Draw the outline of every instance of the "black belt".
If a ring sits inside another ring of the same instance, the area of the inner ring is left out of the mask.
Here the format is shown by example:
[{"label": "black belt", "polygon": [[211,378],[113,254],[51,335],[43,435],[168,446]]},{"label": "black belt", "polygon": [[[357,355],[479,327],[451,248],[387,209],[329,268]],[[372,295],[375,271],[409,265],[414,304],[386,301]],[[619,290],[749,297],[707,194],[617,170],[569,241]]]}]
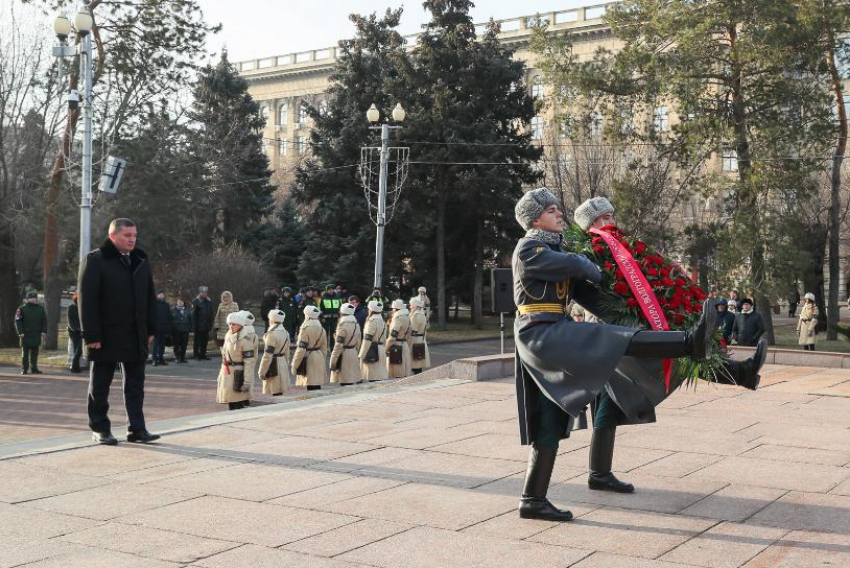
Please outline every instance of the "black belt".
[{"label": "black belt", "polygon": [[305,351],[309,352],[318,351],[321,349],[317,347],[318,348],[305,348]]},{"label": "black belt", "polygon": [[356,347],[352,346],[350,347],[345,347],[343,348],[349,350],[353,349],[356,349]]},{"label": "black belt", "polygon": [[426,335],[424,334],[417,333],[415,332],[411,332],[412,336],[415,337],[423,337]]}]

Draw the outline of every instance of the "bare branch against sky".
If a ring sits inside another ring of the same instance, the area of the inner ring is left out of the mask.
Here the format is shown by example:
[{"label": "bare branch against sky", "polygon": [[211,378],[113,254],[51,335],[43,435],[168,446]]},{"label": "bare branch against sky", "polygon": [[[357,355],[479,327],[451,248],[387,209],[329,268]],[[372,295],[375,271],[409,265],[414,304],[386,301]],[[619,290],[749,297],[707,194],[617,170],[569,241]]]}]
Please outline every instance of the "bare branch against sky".
[{"label": "bare branch against sky", "polygon": [[[271,0],[199,0],[208,22],[224,24],[222,31],[208,40],[209,51],[218,54],[225,45],[233,62],[334,46],[340,39],[352,36],[353,29],[348,17],[350,13],[367,14],[373,12],[383,13],[387,8],[405,7],[400,30],[404,34],[418,33],[427,19],[420,0],[325,0],[312,2]],[[485,22],[490,18],[503,19],[606,3],[605,0],[533,0],[525,3],[512,0],[478,0],[472,12],[475,22]],[[14,5],[18,14],[28,14],[35,18],[43,18],[46,29],[52,29],[53,15],[43,17],[30,7],[21,6],[21,0],[0,0],[0,14],[8,14],[9,6]],[[77,5],[69,0],[70,10]]]}]

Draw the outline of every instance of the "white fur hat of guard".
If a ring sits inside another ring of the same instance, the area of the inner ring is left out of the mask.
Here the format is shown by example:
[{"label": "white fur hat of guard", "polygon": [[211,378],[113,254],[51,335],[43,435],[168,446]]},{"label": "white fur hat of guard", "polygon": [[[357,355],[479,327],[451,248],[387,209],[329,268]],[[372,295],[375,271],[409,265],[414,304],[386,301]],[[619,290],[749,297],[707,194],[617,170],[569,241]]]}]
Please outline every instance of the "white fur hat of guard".
[{"label": "white fur hat of guard", "polygon": [[341,305],[339,310],[340,314],[347,315],[353,315],[355,310],[355,306],[350,303],[345,303]]},{"label": "white fur hat of guard", "polygon": [[383,310],[383,305],[380,301],[373,300],[368,303],[367,307],[370,312],[381,313]]},{"label": "white fur hat of guard", "polygon": [[285,319],[285,314],[282,310],[276,309],[272,309],[268,314],[268,318],[270,322],[277,323],[283,323]]},{"label": "white fur hat of guard", "polygon": [[425,287],[424,286],[420,286],[418,289],[418,292],[421,293],[426,293],[427,291]]},{"label": "white fur hat of guard", "polygon": [[814,301],[812,302],[816,301],[816,298],[814,294],[810,292],[805,294],[804,299]]},{"label": "white fur hat of guard", "polygon": [[410,305],[419,308],[424,308],[424,302],[421,298],[417,297],[415,297],[410,300]]},{"label": "white fur hat of guard", "polygon": [[542,187],[530,191],[524,194],[518,201],[515,207],[515,217],[518,223],[525,229],[530,229],[534,221],[540,217],[544,210],[553,205],[557,205],[558,201],[554,194],[548,188]]},{"label": "white fur hat of guard", "polygon": [[402,299],[397,299],[392,302],[391,307],[392,309],[397,310],[405,309],[405,304]]},{"label": "white fur hat of guard", "polygon": [[245,327],[243,326],[253,325],[254,321],[253,315],[249,311],[241,310],[243,311],[238,311],[228,314],[227,319],[227,324],[235,324]]},{"label": "white fur hat of guard", "polygon": [[615,209],[611,203],[606,197],[598,196],[587,200],[577,207],[574,213],[574,221],[585,231],[601,216],[610,213],[614,213]]},{"label": "white fur hat of guard", "polygon": [[309,319],[318,319],[321,314],[319,308],[313,305],[307,305],[303,310],[305,317]]}]

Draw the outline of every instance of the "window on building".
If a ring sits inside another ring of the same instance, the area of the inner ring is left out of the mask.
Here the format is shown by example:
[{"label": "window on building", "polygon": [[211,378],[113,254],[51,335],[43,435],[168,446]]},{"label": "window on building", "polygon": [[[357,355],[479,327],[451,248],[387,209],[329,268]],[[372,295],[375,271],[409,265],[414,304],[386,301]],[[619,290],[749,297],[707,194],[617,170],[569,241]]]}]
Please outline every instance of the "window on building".
[{"label": "window on building", "polygon": [[280,138],[278,142],[278,153],[281,158],[287,156],[288,148],[288,140],[285,138]]},{"label": "window on building", "polygon": [[568,139],[571,133],[571,122],[567,119],[565,119],[559,122],[559,135],[562,140]]},{"label": "window on building", "polygon": [[533,140],[542,140],[543,136],[544,126],[544,119],[539,116],[534,116],[531,121],[531,132]]},{"label": "window on building", "polygon": [[668,131],[668,109],[665,105],[654,109],[654,118],[653,125],[656,132],[661,133]]},{"label": "window on building", "polygon": [[737,154],[735,150],[727,148],[723,150],[722,157],[722,171],[731,172],[738,171],[738,165]]},{"label": "window on building", "polygon": [[289,114],[289,105],[286,101],[278,106],[277,115],[277,125],[284,125],[288,124]]},{"label": "window on building", "polygon": [[590,116],[590,121],[589,126],[591,136],[601,136],[603,132],[603,118],[601,114],[597,111],[593,111]]},{"label": "window on building", "polygon": [[263,119],[268,123],[269,114],[270,114],[269,106],[265,104],[261,104],[263,105],[260,105],[260,113]]},{"label": "window on building", "polygon": [[268,144],[267,140],[263,139],[261,146],[262,153],[266,156],[268,156],[269,152]]},{"label": "window on building", "polygon": [[300,102],[298,109],[297,122],[300,126],[300,124],[305,124],[307,120],[307,110],[305,102]]},{"label": "window on building", "polygon": [[298,154],[303,156],[306,152],[307,148],[307,138],[303,136],[302,136],[298,138]]},{"label": "window on building", "polygon": [[531,93],[532,97],[536,99],[542,99],[544,95],[543,80],[541,75],[536,75],[532,80],[532,84]]}]

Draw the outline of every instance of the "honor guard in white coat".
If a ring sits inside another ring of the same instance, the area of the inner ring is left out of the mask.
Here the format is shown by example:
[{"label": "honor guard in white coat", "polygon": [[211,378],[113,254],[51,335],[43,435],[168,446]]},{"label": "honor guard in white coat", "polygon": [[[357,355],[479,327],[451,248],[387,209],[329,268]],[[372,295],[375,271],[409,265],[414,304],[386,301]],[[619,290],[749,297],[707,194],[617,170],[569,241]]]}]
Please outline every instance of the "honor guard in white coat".
[{"label": "honor guard in white coat", "polygon": [[392,303],[392,319],[390,323],[388,336],[386,344],[388,377],[393,378],[401,378],[411,375],[411,353],[408,341],[410,337],[410,321],[409,312],[402,300],[398,299]]},{"label": "honor guard in white coat", "polygon": [[343,386],[361,382],[360,367],[357,353],[360,347],[362,336],[354,314],[355,306],[349,303],[343,303],[340,308],[340,317],[334,334],[335,344],[331,353],[329,366],[331,371],[330,382],[339,384]]},{"label": "honor guard in white coat", "polygon": [[256,364],[259,341],[253,327],[254,317],[249,311],[238,311],[227,315],[227,323],[229,328],[221,348],[222,363],[217,382],[217,402],[221,404],[227,404],[230,410],[242,408],[249,405],[253,387],[253,380]]},{"label": "honor guard in white coat", "polygon": [[429,350],[426,339],[426,334],[428,323],[424,302],[418,297],[411,298],[410,307],[411,367],[414,374],[422,372],[422,370],[431,367]]},{"label": "honor guard in white coat", "polygon": [[263,386],[263,394],[270,394],[274,396],[281,395],[288,390],[291,384],[291,379],[289,358],[290,352],[290,340],[288,331],[284,326],[285,313],[278,309],[271,309],[268,314],[269,327],[263,337],[264,345],[264,351],[259,367],[258,374]]},{"label": "honor guard in white coat", "polygon": [[291,372],[297,377],[296,386],[306,386],[308,390],[318,390],[327,382],[327,369],[326,358],[328,342],[326,333],[319,319],[321,312],[315,305],[308,305],[303,310],[305,319],[300,328],[297,340],[297,345],[291,365]]},{"label": "honor guard in white coat", "polygon": [[[428,297],[426,288],[424,286],[420,286],[417,291],[419,293],[415,296],[411,297],[409,304],[412,308],[412,302],[415,297],[422,301],[423,305],[421,308],[426,318],[427,328],[430,328],[430,322],[432,313],[431,306],[431,302],[429,297]],[[411,308],[411,312],[413,311]]]},{"label": "honor guard in white coat", "polygon": [[360,367],[360,375],[364,380],[373,381],[379,381],[387,378],[386,354],[383,347],[385,340],[387,326],[382,316],[383,304],[373,300],[368,303],[369,315],[364,325],[363,338],[359,351]]}]

